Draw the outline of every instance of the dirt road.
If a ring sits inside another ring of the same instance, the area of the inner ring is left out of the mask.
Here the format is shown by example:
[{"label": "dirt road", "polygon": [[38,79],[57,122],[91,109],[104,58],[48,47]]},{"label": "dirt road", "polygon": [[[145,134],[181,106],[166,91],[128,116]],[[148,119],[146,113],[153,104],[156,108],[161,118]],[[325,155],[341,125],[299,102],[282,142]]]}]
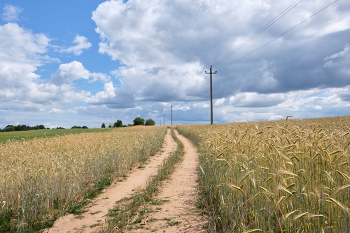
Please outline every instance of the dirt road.
[{"label": "dirt road", "polygon": [[162,148],[155,156],[152,156],[148,164],[142,169],[135,169],[130,173],[125,181],[114,183],[109,187],[98,197],[93,200],[93,204],[89,207],[87,212],[82,214],[81,218],[78,218],[72,214],[61,217],[55,223],[53,227],[45,230],[45,232],[51,232],[49,233],[60,232],[64,233],[67,232],[93,232],[96,228],[91,226],[97,226],[105,222],[105,216],[108,212],[109,209],[113,208],[116,201],[129,196],[136,190],[144,187],[151,176],[156,174],[159,166],[161,165],[163,161],[169,154],[171,152],[176,149],[177,145],[171,136],[169,128]]},{"label": "dirt road", "polygon": [[180,135],[175,131],[177,137],[181,140],[184,145],[185,152],[184,159],[177,167],[170,179],[165,181],[157,198],[158,199],[167,201],[159,206],[148,206],[155,211],[148,214],[146,221],[138,225],[139,229],[132,231],[133,232],[196,232],[207,232],[207,219],[196,210],[195,203],[198,197],[197,182],[197,171],[199,160],[197,149],[188,139]]}]

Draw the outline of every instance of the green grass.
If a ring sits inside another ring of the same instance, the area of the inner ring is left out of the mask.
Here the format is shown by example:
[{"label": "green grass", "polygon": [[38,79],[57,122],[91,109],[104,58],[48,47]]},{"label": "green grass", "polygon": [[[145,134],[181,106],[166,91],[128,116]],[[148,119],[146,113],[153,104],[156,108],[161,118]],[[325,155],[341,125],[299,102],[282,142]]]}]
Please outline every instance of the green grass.
[{"label": "green grass", "polygon": [[90,133],[107,132],[116,128],[96,128],[92,129],[44,129],[38,130],[20,131],[4,132],[0,132],[0,143],[4,143],[8,141],[9,140],[13,141],[14,140],[30,140],[36,138],[48,137],[52,137],[70,134]]}]

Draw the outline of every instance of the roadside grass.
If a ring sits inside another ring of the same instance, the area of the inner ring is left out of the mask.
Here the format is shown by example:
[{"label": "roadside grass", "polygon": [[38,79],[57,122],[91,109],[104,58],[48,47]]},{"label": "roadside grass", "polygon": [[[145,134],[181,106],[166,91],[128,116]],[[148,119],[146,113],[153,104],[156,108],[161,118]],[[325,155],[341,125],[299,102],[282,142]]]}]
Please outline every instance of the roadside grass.
[{"label": "roadside grass", "polygon": [[47,138],[66,135],[71,134],[92,133],[108,132],[116,128],[92,128],[90,129],[42,129],[36,130],[22,131],[0,132],[0,143],[5,143],[9,141],[24,140],[31,140],[35,138]]},{"label": "roadside grass", "polygon": [[51,138],[42,138],[25,141],[17,141],[0,144],[0,232],[37,232],[52,225],[57,218],[67,213],[72,213],[79,217],[90,200],[99,195],[104,188],[110,185],[115,177],[120,178],[124,176],[134,167],[146,162],[150,155],[154,155],[162,145],[166,131],[165,127],[132,127],[119,130],[114,130],[104,133],[84,133],[76,135],[68,135]]},{"label": "roadside grass", "polygon": [[[147,204],[160,205],[161,203],[166,201],[155,199],[153,198],[159,190],[159,185],[160,187],[162,181],[168,179],[175,169],[175,165],[181,161],[182,161],[184,153],[184,147],[182,143],[175,135],[173,129],[171,129],[171,134],[173,138],[177,143],[177,149],[168,156],[165,160],[155,176],[150,179],[145,189],[135,194],[129,198],[125,198],[117,202],[115,207],[109,211],[109,217],[107,226],[99,232],[114,232],[117,230],[121,231],[126,228],[129,230],[136,228],[141,228],[133,225],[142,222],[145,214],[154,211],[147,208]],[[174,222],[170,222],[170,224],[179,224]],[[151,221],[156,221],[156,219],[152,219]]]}]

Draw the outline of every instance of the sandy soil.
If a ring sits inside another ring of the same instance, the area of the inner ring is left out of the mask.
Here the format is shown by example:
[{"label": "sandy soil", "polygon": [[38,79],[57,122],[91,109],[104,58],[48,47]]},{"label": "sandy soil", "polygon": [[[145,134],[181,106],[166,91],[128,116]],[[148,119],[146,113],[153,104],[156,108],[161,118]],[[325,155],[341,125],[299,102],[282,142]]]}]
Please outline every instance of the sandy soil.
[{"label": "sandy soil", "polygon": [[166,200],[166,202],[159,206],[149,206],[154,212],[149,213],[145,221],[144,221],[136,227],[142,227],[142,229],[132,230],[132,232],[207,232],[207,219],[199,213],[195,206],[198,195],[197,182],[197,171],[199,160],[197,149],[188,139],[180,135],[175,131],[176,135],[182,142],[184,144],[185,154],[183,162],[177,165],[176,171],[172,174],[170,179],[164,182],[160,192],[156,198],[162,200]]},{"label": "sandy soil", "polygon": [[103,224],[105,221],[105,216],[108,212],[109,209],[113,208],[116,201],[129,196],[136,190],[145,187],[149,177],[156,174],[159,166],[161,165],[163,160],[168,156],[170,152],[176,149],[177,143],[172,139],[169,128],[162,148],[155,156],[152,156],[148,164],[142,169],[135,169],[130,173],[125,181],[119,182],[115,182],[98,197],[93,200],[93,204],[88,208],[88,212],[82,214],[82,218],[77,218],[72,214],[61,217],[55,223],[53,227],[45,230],[45,232],[92,232],[96,230],[96,227],[89,227],[96,224]]}]

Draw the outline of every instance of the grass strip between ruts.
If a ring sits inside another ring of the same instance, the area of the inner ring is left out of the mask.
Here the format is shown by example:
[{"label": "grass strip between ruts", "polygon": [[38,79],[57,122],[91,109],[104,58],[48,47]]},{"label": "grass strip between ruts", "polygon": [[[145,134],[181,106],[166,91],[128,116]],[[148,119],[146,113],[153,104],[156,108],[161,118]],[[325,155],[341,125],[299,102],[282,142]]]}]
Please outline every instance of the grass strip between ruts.
[{"label": "grass strip between ruts", "polygon": [[[103,228],[100,232],[115,232],[116,229],[121,230],[131,223],[140,223],[144,214],[147,213],[145,209],[141,210],[139,209],[149,203],[155,201],[151,198],[159,191],[159,186],[161,182],[169,178],[175,169],[175,165],[181,161],[182,161],[184,153],[184,147],[182,143],[175,135],[173,129],[171,129],[171,134],[173,138],[177,143],[177,149],[170,154],[167,159],[165,159],[162,165],[159,169],[156,175],[151,178],[148,183],[146,188],[140,192],[135,194],[131,197],[127,198],[124,198],[117,202],[116,207],[110,210],[108,216],[110,217],[107,222],[107,226]],[[133,221],[133,220],[137,214],[138,218]]]}]

